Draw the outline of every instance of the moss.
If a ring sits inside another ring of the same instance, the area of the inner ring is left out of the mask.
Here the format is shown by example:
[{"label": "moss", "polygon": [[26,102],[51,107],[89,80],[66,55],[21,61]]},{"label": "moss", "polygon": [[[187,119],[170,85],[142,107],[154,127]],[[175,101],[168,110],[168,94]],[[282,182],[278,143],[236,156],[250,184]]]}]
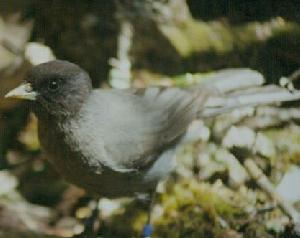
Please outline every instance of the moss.
[{"label": "moss", "polygon": [[286,130],[282,129],[272,129],[265,132],[266,135],[274,142],[278,152],[275,159],[274,157],[273,159],[277,163],[279,159],[287,165],[287,167],[290,163],[294,163],[300,165],[300,146],[299,148],[300,140],[300,131],[291,129]]},{"label": "moss", "polygon": [[37,118],[32,114],[31,113],[29,120],[29,121],[24,129],[19,135],[19,141],[24,144],[29,151],[36,151],[40,149],[40,146],[38,137]]},{"label": "moss", "polygon": [[159,237],[215,237],[223,230],[219,222],[220,216],[226,220],[229,220],[240,213],[239,209],[229,200],[230,192],[217,188],[213,185],[206,183],[202,183],[198,182],[194,179],[191,180],[185,180],[172,186],[171,190],[167,193],[162,195],[161,202],[164,209],[163,215],[155,221],[155,225],[157,228],[157,233]]},{"label": "moss", "polygon": [[247,226],[247,227],[244,232],[244,237],[247,238],[271,238],[274,236],[272,236],[268,233],[267,233],[265,228],[262,224],[254,222]]},{"label": "moss", "polygon": [[299,26],[295,23],[289,22],[280,17],[278,17],[262,23],[258,22],[252,22],[236,26],[231,25],[224,21],[216,21],[206,22],[198,20],[189,19],[179,25],[161,25],[160,29],[174,47],[182,57],[188,57],[195,53],[214,52],[218,55],[231,52],[236,49],[244,49],[258,42],[264,42],[273,37],[275,37],[284,33],[298,31]]},{"label": "moss", "polygon": [[178,26],[168,25],[160,26],[161,30],[167,37],[171,43],[177,50],[180,55],[184,57],[190,56],[193,52],[203,52],[211,50],[222,53],[223,52],[231,51],[233,46],[233,36],[229,27],[221,23],[217,22],[206,23],[201,21],[196,21],[191,19]]}]

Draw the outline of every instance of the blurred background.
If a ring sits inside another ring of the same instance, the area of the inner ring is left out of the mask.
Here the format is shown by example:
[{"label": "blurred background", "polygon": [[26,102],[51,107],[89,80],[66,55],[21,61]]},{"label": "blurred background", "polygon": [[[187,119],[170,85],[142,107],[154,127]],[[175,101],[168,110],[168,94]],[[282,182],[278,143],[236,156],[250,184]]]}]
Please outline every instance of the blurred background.
[{"label": "blurred background", "polygon": [[[91,213],[91,198],[80,189],[66,183],[51,167],[41,153],[36,133],[37,129],[36,121],[25,102],[3,99],[4,95],[21,82],[28,69],[34,65],[56,58],[68,60],[78,64],[90,73],[94,87],[145,87],[149,85],[180,86],[184,87],[200,83],[225,68],[252,68],[269,83],[279,83],[279,79],[292,78],[297,88],[300,62],[300,1],[255,0],[247,1],[232,0],[220,1],[198,0],[124,0],[107,1],[85,0],[0,0],[0,237],[71,237],[81,233],[83,220]],[[300,230],[297,226],[300,217],[297,211],[300,207],[300,129],[299,124],[300,112],[297,102],[281,106],[275,105],[256,109],[246,108],[206,121],[195,121],[188,130],[193,142],[181,148],[177,156],[179,165],[170,179],[159,187],[157,203],[154,208],[155,237],[166,237],[179,238],[186,237],[249,238],[296,237]],[[100,203],[99,237],[138,237],[147,215],[140,203],[124,199],[115,201],[102,199]],[[234,80],[247,80],[247,75],[242,75]]]}]

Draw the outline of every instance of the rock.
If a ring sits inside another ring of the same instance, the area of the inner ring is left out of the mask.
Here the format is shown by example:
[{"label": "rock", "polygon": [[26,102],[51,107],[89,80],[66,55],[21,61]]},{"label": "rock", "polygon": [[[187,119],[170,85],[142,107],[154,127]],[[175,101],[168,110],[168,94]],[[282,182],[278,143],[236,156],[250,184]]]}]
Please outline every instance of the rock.
[{"label": "rock", "polygon": [[106,219],[110,217],[114,214],[121,210],[122,208],[123,203],[124,205],[124,200],[120,199],[111,200],[104,198],[103,198],[99,201],[98,205],[99,209],[101,212],[101,217],[104,219]]},{"label": "rock", "polygon": [[197,164],[198,168],[200,168],[199,174],[199,178],[202,180],[206,180],[212,177],[213,175],[222,173],[226,173],[226,169],[227,169],[225,164],[215,160],[213,154],[206,152],[202,152],[198,155]]},{"label": "rock", "polygon": [[200,120],[196,120],[192,122],[188,128],[188,129],[183,140],[185,143],[194,142],[198,140],[200,140],[206,142],[208,141],[210,136],[210,132],[209,128],[205,126],[204,122]]},{"label": "rock", "polygon": [[233,187],[237,188],[241,185],[249,178],[247,172],[234,155],[233,155],[226,150],[222,149],[221,149],[216,152],[215,157],[216,161],[220,162],[225,164],[228,171],[229,177],[229,184]]},{"label": "rock", "polygon": [[[2,98],[7,92],[21,83],[23,79],[26,72],[30,66],[24,57],[23,53],[27,42],[31,36],[32,26],[32,21],[22,22],[16,17],[7,18],[4,22],[0,15],[0,59],[1,57],[0,66],[0,98]],[[15,106],[19,101],[10,99],[12,100],[0,100],[0,109],[9,109]]]},{"label": "rock", "polygon": [[9,171],[3,170],[4,171],[0,171],[0,179],[1,183],[0,190],[0,196],[2,196],[14,190],[18,184],[18,182],[15,176],[12,175]]},{"label": "rock", "polygon": [[259,132],[258,132],[256,136],[256,138],[255,143],[253,148],[256,153],[264,157],[271,158],[275,156],[276,154],[276,150],[274,145],[272,141],[267,137],[263,134]]},{"label": "rock", "polygon": [[229,128],[235,124],[236,124],[248,117],[253,115],[255,111],[253,107],[247,107],[243,108],[239,108],[231,112],[221,115],[219,115],[216,119],[212,129],[214,138],[218,140],[220,140],[224,135]]},{"label": "rock", "polygon": [[296,166],[291,166],[287,172],[285,174],[280,182],[276,188],[276,191],[285,199],[293,203],[300,201],[300,189],[299,185],[300,179],[300,167]]},{"label": "rock", "polygon": [[51,49],[45,45],[35,42],[31,42],[27,44],[25,50],[25,56],[28,61],[33,65],[35,65],[47,62],[55,59],[55,57]]},{"label": "rock", "polygon": [[243,126],[240,127],[232,126],[227,132],[225,136],[222,141],[222,145],[226,148],[240,147],[241,148],[251,149],[253,146],[255,142],[255,139],[256,135],[254,131],[247,127],[243,127]]}]

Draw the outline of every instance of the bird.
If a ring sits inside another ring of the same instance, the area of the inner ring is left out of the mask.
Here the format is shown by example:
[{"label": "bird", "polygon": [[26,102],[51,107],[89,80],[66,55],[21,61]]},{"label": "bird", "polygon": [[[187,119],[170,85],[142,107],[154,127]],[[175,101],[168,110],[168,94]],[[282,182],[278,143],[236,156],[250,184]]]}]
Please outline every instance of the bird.
[{"label": "bird", "polygon": [[[225,97],[219,95],[221,90],[217,86],[220,81],[212,80],[216,84],[205,84],[201,86],[185,88],[169,87],[158,87],[119,89],[93,89],[91,79],[88,73],[77,65],[68,61],[54,60],[33,67],[27,74],[24,83],[7,93],[5,97],[12,98],[26,99],[31,101],[32,109],[38,120],[38,134],[42,150],[55,169],[69,182],[83,188],[89,193],[98,197],[114,198],[125,197],[133,197],[146,194],[153,198],[157,184],[172,172],[176,164],[174,157],[177,146],[183,139],[189,124],[197,118],[208,117],[242,106],[259,104],[253,98],[258,99],[257,94],[245,93],[250,100],[242,100],[241,94],[233,94]],[[148,220],[145,227],[144,236],[151,236],[151,207],[154,199],[150,199]],[[266,103],[284,99],[275,99],[279,95],[275,93],[275,97],[267,97],[261,101]],[[284,95],[290,99],[299,98],[299,94],[294,94],[284,91]],[[262,84],[262,80],[258,79],[251,83],[257,86]]]}]

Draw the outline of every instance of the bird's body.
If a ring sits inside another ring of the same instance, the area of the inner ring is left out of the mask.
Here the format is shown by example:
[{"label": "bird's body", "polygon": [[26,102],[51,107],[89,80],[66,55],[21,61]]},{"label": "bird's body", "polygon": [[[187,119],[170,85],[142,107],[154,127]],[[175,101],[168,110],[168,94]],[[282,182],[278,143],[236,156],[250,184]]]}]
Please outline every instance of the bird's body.
[{"label": "bird's body", "polygon": [[47,154],[49,159],[59,172],[69,181],[95,194],[107,197],[131,196],[138,193],[147,192],[154,189],[157,183],[168,175],[173,169],[175,162],[173,156],[176,144],[181,138],[190,122],[195,119],[204,103],[204,93],[188,91],[174,88],[167,90],[160,88],[149,88],[145,90],[103,90],[97,89],[92,91],[78,112],[70,117],[62,119],[58,119],[48,114],[39,115],[39,136],[42,146]]}]

